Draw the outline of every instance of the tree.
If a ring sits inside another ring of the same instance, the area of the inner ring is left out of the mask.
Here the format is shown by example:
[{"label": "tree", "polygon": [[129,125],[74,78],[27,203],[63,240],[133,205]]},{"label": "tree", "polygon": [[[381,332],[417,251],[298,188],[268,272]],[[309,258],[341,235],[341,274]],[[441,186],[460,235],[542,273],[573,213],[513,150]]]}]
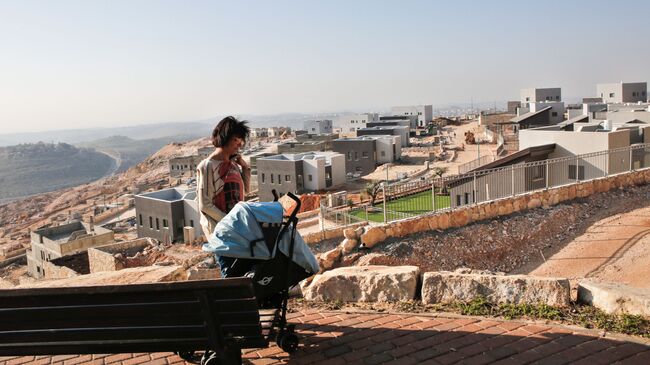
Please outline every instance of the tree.
[{"label": "tree", "polygon": [[433,174],[438,177],[441,181],[441,191],[446,194],[446,187],[444,181],[441,177],[449,171],[448,167],[434,167],[432,170]]},{"label": "tree", "polygon": [[370,204],[371,206],[375,204],[375,201],[378,194],[382,186],[380,181],[376,180],[369,183],[367,184],[365,188],[365,192],[369,195],[371,201]]}]

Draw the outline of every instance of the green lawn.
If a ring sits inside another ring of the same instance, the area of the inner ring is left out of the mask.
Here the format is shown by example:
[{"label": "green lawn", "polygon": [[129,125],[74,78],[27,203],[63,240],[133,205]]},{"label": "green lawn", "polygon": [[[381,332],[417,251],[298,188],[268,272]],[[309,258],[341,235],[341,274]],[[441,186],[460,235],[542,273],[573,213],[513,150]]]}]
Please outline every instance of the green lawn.
[{"label": "green lawn", "polygon": [[[433,210],[431,190],[423,192],[386,202],[389,213],[387,218],[389,221],[404,218],[408,215],[418,215],[430,212]],[[436,195],[435,203],[436,209],[443,209],[450,207],[450,197],[446,195]],[[368,212],[367,219],[372,221],[383,222],[383,212]],[[350,211],[351,215],[364,219],[366,219],[366,213],[364,209]],[[383,208],[383,203],[374,204],[379,208]],[[408,213],[404,215],[391,213],[394,212],[399,212]]]}]

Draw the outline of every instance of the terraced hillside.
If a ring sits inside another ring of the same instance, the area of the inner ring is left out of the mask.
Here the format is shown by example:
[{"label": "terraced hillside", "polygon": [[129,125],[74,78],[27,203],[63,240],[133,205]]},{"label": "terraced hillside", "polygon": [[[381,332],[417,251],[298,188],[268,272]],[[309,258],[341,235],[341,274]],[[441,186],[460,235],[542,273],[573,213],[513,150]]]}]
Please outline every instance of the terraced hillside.
[{"label": "terraced hillside", "polygon": [[65,143],[49,144],[43,142],[34,144],[25,144],[0,148],[0,202],[22,197],[86,183],[96,180],[113,171],[115,162],[112,158],[107,155],[91,149],[81,149]]}]

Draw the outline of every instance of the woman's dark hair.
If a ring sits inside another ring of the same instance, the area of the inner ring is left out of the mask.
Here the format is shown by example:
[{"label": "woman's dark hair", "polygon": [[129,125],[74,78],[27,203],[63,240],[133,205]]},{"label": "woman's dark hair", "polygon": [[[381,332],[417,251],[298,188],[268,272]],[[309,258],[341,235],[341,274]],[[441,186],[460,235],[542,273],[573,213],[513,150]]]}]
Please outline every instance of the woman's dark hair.
[{"label": "woman's dark hair", "polygon": [[232,116],[228,116],[220,121],[213,130],[212,135],[212,142],[215,147],[223,147],[234,137],[238,137],[247,140],[250,134],[250,128],[246,125],[247,121],[240,121]]}]

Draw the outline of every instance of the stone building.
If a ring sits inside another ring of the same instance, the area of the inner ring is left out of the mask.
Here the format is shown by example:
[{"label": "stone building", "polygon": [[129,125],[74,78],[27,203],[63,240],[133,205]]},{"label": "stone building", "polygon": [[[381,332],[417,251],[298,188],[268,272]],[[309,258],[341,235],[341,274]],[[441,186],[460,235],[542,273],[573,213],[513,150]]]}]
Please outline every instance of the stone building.
[{"label": "stone building", "polygon": [[31,233],[31,249],[27,251],[27,258],[28,270],[33,277],[40,278],[45,277],[44,263],[59,258],[83,252],[92,247],[104,245],[114,241],[114,232],[108,229],[79,221],[75,221],[70,223],[58,226],[42,228]]}]

